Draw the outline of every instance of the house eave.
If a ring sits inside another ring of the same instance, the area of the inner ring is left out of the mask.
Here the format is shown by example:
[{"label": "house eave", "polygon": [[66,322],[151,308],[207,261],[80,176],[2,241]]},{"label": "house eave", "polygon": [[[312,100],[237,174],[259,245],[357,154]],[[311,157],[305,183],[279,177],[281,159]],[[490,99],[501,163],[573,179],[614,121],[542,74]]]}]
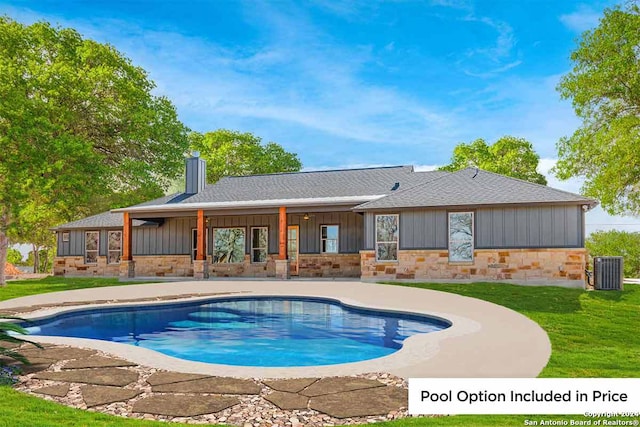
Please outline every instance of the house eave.
[{"label": "house eave", "polygon": [[476,203],[440,205],[441,204],[402,206],[370,207],[363,204],[354,207],[352,211],[357,212],[380,211],[393,211],[402,210],[425,209],[458,209],[504,207],[548,206],[571,205],[586,206],[585,211],[589,211],[598,205],[597,201],[590,199],[579,201],[575,200],[571,201],[544,201],[516,202],[494,203]]},{"label": "house eave", "polygon": [[286,199],[253,200],[241,201],[217,202],[186,203],[138,206],[124,208],[120,208],[111,210],[112,213],[120,213],[127,212],[131,213],[170,212],[176,212],[193,213],[199,210],[230,210],[260,208],[295,207],[335,205],[336,206],[355,205],[379,199],[386,195],[364,195],[362,196],[351,196],[308,198]]}]

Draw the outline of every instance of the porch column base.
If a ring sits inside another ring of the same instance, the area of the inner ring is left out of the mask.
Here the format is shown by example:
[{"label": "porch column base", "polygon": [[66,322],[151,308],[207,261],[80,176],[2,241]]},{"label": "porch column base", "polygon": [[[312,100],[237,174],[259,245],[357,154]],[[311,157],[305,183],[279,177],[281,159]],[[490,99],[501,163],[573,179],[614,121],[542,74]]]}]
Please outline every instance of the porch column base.
[{"label": "porch column base", "polygon": [[209,277],[208,266],[208,261],[204,260],[195,260],[193,261],[194,273],[194,279],[199,280],[207,279]]},{"label": "porch column base", "polygon": [[290,279],[290,264],[289,260],[284,260],[277,259],[275,262],[275,275],[276,279],[286,280]]},{"label": "porch column base", "polygon": [[135,276],[135,261],[131,260],[121,260],[120,262],[119,273],[119,277],[122,278],[134,278]]}]

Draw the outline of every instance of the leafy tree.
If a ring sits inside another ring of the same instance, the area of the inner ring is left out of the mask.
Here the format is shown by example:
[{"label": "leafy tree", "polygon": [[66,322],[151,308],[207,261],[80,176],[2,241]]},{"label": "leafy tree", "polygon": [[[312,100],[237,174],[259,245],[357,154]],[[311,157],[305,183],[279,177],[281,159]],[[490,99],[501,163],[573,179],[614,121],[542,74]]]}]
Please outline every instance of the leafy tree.
[{"label": "leafy tree", "polygon": [[203,134],[194,132],[189,135],[191,149],[201,152],[201,157],[207,161],[207,179],[208,183],[214,183],[224,176],[239,176],[255,174],[263,174],[281,172],[292,172],[299,171],[302,165],[296,154],[285,151],[281,145],[271,142],[263,145],[260,138],[248,132],[244,133],[223,129]]},{"label": "leafy tree", "polygon": [[524,139],[511,136],[503,136],[490,146],[482,139],[478,139],[470,143],[460,143],[455,147],[450,164],[439,169],[441,170],[454,171],[470,167],[477,167],[481,169],[544,185],[548,184],[546,178],[541,174],[537,172],[539,161],[539,156],[534,150],[532,144]]},{"label": "leafy tree", "polygon": [[23,258],[21,253],[19,250],[9,247],[8,249],[7,258],[7,262],[12,264],[15,265],[22,265],[23,263]]},{"label": "leafy tree", "polygon": [[557,88],[563,99],[571,99],[575,112],[582,120],[582,125],[569,137],[562,138],[557,145],[559,157],[555,172],[559,178],[582,177],[585,181],[582,190],[584,194],[599,199],[604,209],[611,214],[624,213],[640,214],[640,152],[638,148],[640,141],[640,7],[634,2],[629,4],[625,9],[618,7],[606,10],[597,28],[584,32],[576,49],[571,55],[574,69],[562,78]]},{"label": "leafy tree", "polygon": [[[60,222],[63,217],[60,212],[57,212],[53,203],[47,203],[41,200],[33,199],[23,205],[20,212],[21,218],[14,230],[17,240],[21,243],[26,243],[32,245],[32,250],[27,261],[27,265],[32,265],[34,273],[46,272],[52,263],[48,261],[48,256],[54,253],[52,249],[56,243],[55,234],[51,232],[50,227]],[[45,264],[41,266],[41,259]],[[42,259],[41,254],[46,255]]]},{"label": "leafy tree", "polygon": [[[112,46],[85,39],[72,29],[55,28],[44,21],[27,26],[0,16],[0,286],[5,286],[4,273],[9,237],[17,241],[26,241],[25,232],[39,221],[38,228],[48,228],[61,221],[74,219],[109,208],[134,203],[161,195],[164,187],[183,171],[183,157],[188,148],[187,128],[178,120],[174,106],[165,98],[153,95],[154,84],[143,69],[135,66]],[[49,210],[48,217],[34,208],[33,203]]]},{"label": "leafy tree", "polygon": [[622,256],[624,259],[624,273],[625,277],[640,278],[640,233],[611,230],[609,231],[598,231],[590,234],[586,241],[586,246],[591,256]]},{"label": "leafy tree", "polygon": [[25,264],[29,266],[33,266],[33,273],[46,273],[50,272],[53,265],[54,260],[55,256],[55,250],[49,246],[45,248],[39,248],[36,252],[35,250],[29,251]]}]

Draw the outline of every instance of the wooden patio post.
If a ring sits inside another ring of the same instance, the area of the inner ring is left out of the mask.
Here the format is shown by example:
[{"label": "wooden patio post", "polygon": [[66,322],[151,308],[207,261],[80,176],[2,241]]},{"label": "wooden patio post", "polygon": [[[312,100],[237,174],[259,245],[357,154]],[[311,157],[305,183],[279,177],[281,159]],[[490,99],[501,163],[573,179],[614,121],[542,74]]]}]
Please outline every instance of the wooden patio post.
[{"label": "wooden patio post", "polygon": [[132,220],[130,216],[129,212],[124,212],[123,225],[123,233],[122,237],[123,241],[122,254],[122,261],[132,261]]},{"label": "wooden patio post", "polygon": [[275,262],[275,277],[281,279],[290,279],[289,265],[289,261],[287,258],[287,219],[286,206],[279,207],[279,253],[278,258]]},{"label": "wooden patio post", "polygon": [[122,254],[119,269],[119,276],[123,278],[131,278],[135,277],[135,263],[132,256],[132,219],[129,212],[123,212],[123,219],[122,246]]},{"label": "wooden patio post", "polygon": [[283,206],[279,208],[279,260],[287,260],[287,220],[286,207]]},{"label": "wooden patio post", "polygon": [[197,245],[196,260],[202,261],[206,260],[205,245],[205,222],[204,213],[202,209],[197,211]]}]

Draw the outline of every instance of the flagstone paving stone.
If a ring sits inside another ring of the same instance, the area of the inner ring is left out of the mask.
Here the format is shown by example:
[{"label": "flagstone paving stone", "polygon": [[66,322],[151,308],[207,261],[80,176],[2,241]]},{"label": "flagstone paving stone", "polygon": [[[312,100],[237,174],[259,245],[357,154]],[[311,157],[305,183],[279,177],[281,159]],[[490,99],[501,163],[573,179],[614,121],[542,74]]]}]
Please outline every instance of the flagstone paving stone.
[{"label": "flagstone paving stone", "polygon": [[327,394],[322,396],[312,397],[309,403],[310,408],[326,414],[336,418],[345,418],[369,416],[386,414],[392,411],[397,411],[402,407],[406,408],[407,404],[407,390],[398,387],[390,386],[356,390],[347,392]]},{"label": "flagstone paving stone", "polygon": [[11,342],[7,341],[1,341],[0,339],[0,347],[7,349],[14,349],[20,346],[22,344],[20,343]]},{"label": "flagstone paving stone", "polygon": [[69,384],[62,384],[60,385],[56,385],[44,387],[38,389],[32,390],[36,393],[59,397],[64,397],[68,394],[70,386]]},{"label": "flagstone paving stone", "polygon": [[211,377],[187,381],[160,385],[152,387],[152,391],[157,392],[194,393],[231,394],[259,394],[261,390],[261,386],[250,380],[225,377]]},{"label": "flagstone paving stone", "polygon": [[271,388],[275,390],[284,392],[295,393],[299,392],[305,388],[309,386],[318,380],[318,378],[298,378],[294,379],[287,379],[279,380],[263,381],[264,384]]},{"label": "flagstone paving stone", "polygon": [[173,395],[156,395],[142,399],[134,403],[132,410],[133,412],[182,417],[196,416],[218,412],[240,403],[240,401],[237,397],[223,396],[203,396]]},{"label": "flagstone paving stone", "polygon": [[21,370],[24,375],[38,372],[47,370],[55,361],[51,359],[46,359],[31,357],[29,357],[28,360],[31,364],[16,363],[16,365],[20,367]]},{"label": "flagstone paving stone", "polygon": [[328,377],[319,380],[300,392],[302,395],[311,397],[329,394],[338,393],[361,389],[380,387],[384,386],[384,384],[376,380],[371,380],[362,378],[350,377]]},{"label": "flagstone paving stone", "polygon": [[281,409],[285,410],[308,409],[309,398],[295,393],[293,393],[276,391],[263,397]]},{"label": "flagstone paving stone", "polygon": [[34,357],[46,359],[50,359],[59,361],[64,360],[86,358],[96,354],[96,350],[91,350],[69,347],[50,347],[44,349],[32,348],[21,350],[22,354],[29,358]]},{"label": "flagstone paving stone", "polygon": [[66,363],[62,368],[66,370],[69,369],[100,368],[107,367],[118,367],[137,366],[137,364],[122,359],[100,356],[91,356],[87,358],[73,360]]},{"label": "flagstone paving stone", "polygon": [[165,384],[174,383],[193,380],[205,378],[211,378],[207,375],[197,374],[183,373],[171,372],[155,372],[146,380],[150,385],[155,386]]},{"label": "flagstone paving stone", "polygon": [[117,368],[100,368],[98,369],[76,370],[72,370],[57,372],[42,372],[35,375],[34,378],[58,381],[81,383],[100,385],[124,386],[138,380],[138,374],[129,370]]},{"label": "flagstone paving stone", "polygon": [[129,400],[141,393],[141,390],[127,389],[118,387],[89,385],[81,387],[81,393],[84,401],[87,407],[91,407]]}]

